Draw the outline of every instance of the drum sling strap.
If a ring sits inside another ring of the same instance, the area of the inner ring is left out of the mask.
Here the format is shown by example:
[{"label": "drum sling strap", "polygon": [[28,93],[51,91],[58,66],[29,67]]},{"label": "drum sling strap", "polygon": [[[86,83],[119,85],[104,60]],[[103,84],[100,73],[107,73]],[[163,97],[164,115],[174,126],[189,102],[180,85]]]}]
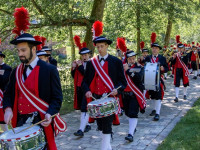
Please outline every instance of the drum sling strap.
[{"label": "drum sling strap", "polygon": [[[38,95],[35,95],[28,90],[24,84],[22,80],[23,68],[23,64],[22,64],[18,66],[16,70],[16,84],[21,91],[27,99],[31,104],[31,105],[37,109],[40,115],[41,119],[44,119],[45,117],[46,112],[49,107],[49,104],[44,101],[43,100],[39,98],[39,93],[38,91]],[[53,150],[57,149],[56,146],[54,136],[54,132],[56,136],[59,132],[63,132],[67,130],[66,122],[63,121],[65,120],[62,120],[59,114],[53,119],[53,129],[51,125],[47,126],[49,127],[44,127],[44,132],[47,140],[48,146],[48,150]],[[38,70],[39,72],[39,69]]]},{"label": "drum sling strap", "polygon": [[129,86],[132,91],[136,96],[136,98],[138,102],[140,109],[140,110],[144,110],[146,107],[146,101],[145,101],[143,93],[138,89],[128,75],[125,73],[125,77],[128,85],[126,86]]}]

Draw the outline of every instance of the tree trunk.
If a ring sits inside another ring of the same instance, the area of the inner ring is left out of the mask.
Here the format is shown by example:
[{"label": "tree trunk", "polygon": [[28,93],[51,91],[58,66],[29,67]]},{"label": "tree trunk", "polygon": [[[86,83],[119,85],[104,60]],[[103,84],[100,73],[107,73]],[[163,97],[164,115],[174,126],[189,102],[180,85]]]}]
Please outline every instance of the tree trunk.
[{"label": "tree trunk", "polygon": [[172,21],[173,17],[169,14],[168,19],[168,23],[166,32],[165,37],[165,42],[164,40],[165,46],[168,46],[170,41],[170,36],[172,28]]},{"label": "tree trunk", "polygon": [[106,0],[94,0],[93,6],[90,18],[89,21],[90,19],[90,24],[86,26],[86,35],[84,40],[87,44],[87,46],[91,51],[92,49],[92,55],[94,52],[94,46],[92,40],[92,34],[93,36],[92,30],[92,26],[94,22],[98,20],[101,21],[103,20],[103,14],[106,2]]},{"label": "tree trunk", "polygon": [[71,45],[71,61],[74,61],[75,59],[75,47],[73,39],[73,35],[72,26],[69,26],[69,31],[70,35],[69,38]]},{"label": "tree trunk", "polygon": [[173,8],[174,10],[173,4],[173,0],[170,0],[171,4],[170,8],[171,6],[171,8],[168,14],[168,21],[165,37],[165,41],[164,39],[165,46],[168,46],[170,41],[170,37],[172,28],[173,14],[174,16],[173,11],[174,11]]},{"label": "tree trunk", "polygon": [[141,25],[140,20],[140,0],[137,0],[136,3],[136,22],[137,36],[137,52],[139,55],[140,51],[140,33],[141,35],[140,29]]}]

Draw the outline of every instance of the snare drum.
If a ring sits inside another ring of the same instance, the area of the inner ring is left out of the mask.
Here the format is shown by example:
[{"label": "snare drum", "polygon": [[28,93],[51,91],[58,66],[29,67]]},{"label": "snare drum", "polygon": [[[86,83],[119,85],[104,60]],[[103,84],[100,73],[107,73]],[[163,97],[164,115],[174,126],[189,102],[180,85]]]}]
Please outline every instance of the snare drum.
[{"label": "snare drum", "polygon": [[158,63],[146,63],[144,71],[144,85],[146,90],[150,90],[159,91],[160,87],[160,67]]},{"label": "snare drum", "polygon": [[12,130],[7,131],[0,135],[0,149],[3,150],[40,150],[44,148],[46,144],[45,139],[45,137],[42,128],[39,127],[41,126],[35,126],[20,133],[17,133],[20,131],[26,128],[28,126],[24,126],[15,128],[14,129],[16,133],[15,135]]},{"label": "snare drum", "polygon": [[118,100],[112,97],[108,97],[110,98],[100,99],[98,99],[89,103],[88,103],[87,107],[89,114],[91,118],[101,118],[109,116],[117,112],[118,110]]}]

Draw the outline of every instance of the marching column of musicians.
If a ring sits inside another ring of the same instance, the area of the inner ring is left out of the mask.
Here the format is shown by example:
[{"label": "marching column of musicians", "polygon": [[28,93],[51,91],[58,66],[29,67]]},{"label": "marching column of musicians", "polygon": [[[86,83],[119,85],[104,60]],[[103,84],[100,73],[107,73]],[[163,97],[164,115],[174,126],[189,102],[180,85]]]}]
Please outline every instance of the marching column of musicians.
[{"label": "marching column of musicians", "polygon": [[[118,115],[123,109],[128,119],[129,125],[128,134],[124,139],[132,143],[138,120],[138,112],[145,113],[146,105],[146,99],[151,99],[153,109],[149,116],[154,116],[153,120],[157,122],[160,118],[161,105],[166,87],[164,81],[167,79],[168,71],[172,71],[172,77],[174,77],[175,95],[175,102],[179,102],[179,90],[181,79],[183,83],[183,99],[187,100],[187,88],[189,85],[189,76],[193,71],[195,81],[199,73],[199,45],[193,42],[192,47],[177,40],[177,48],[171,47],[171,49],[164,48],[163,55],[160,55],[162,48],[156,41],[156,34],[152,32],[151,41],[151,51],[143,47],[145,42],[141,42],[141,50],[142,54],[139,58],[134,50],[127,49],[125,42],[125,38],[118,38],[117,43],[118,50],[121,50],[120,59],[108,53],[109,46],[112,44],[112,41],[102,35],[102,24],[99,20],[93,24],[93,43],[98,51],[97,56],[91,57],[91,50],[88,49],[85,43],[80,43],[80,36],[74,36],[75,43],[79,49],[80,59],[72,62],[71,74],[74,80],[74,110],[81,110],[80,119],[80,125],[78,130],[73,135],[83,137],[85,132],[91,130],[90,122],[96,121],[97,125],[97,129],[100,133],[101,137],[101,150],[111,150],[111,137],[113,133],[112,125],[120,125]],[[61,107],[63,99],[59,74],[57,68],[57,61],[51,57],[52,49],[36,37],[24,32],[19,32],[16,38],[9,43],[16,45],[17,51],[21,64],[14,69],[4,63],[5,55],[0,51],[0,120],[1,128],[5,131],[9,130],[7,124],[11,124],[14,128],[24,126],[29,118],[33,118],[32,123],[33,124],[45,119],[40,125],[44,132],[46,145],[43,149],[53,150],[57,149],[54,135],[57,131],[54,118],[51,117],[58,113]],[[105,116],[100,116],[95,118],[90,118],[87,105],[95,100],[100,100],[106,97],[113,98],[117,103],[117,108],[116,112]],[[155,89],[147,89],[144,82],[146,68],[146,64],[156,64],[156,74]],[[100,29],[95,26],[101,26]]]}]

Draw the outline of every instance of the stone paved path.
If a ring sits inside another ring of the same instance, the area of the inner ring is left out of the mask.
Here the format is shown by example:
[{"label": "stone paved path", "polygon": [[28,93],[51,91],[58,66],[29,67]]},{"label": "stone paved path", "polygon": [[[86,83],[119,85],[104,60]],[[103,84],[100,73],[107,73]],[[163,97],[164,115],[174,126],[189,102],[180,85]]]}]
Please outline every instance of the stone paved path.
[{"label": "stone paved path", "polygon": [[[161,143],[174,127],[181,117],[185,115],[187,111],[191,108],[193,104],[199,96],[200,88],[200,77],[196,80],[191,79],[193,76],[192,74],[190,77],[190,87],[188,89],[188,99],[183,101],[183,87],[180,88],[180,94],[178,103],[174,103],[173,99],[175,98],[174,93],[173,79],[169,78],[166,81],[167,90],[166,90],[163,103],[162,103],[160,118],[159,122],[151,121],[153,117],[149,116],[150,112],[152,111],[151,102],[150,100],[147,100],[147,106],[145,114],[139,114],[139,118],[138,122],[137,131],[134,136],[134,142],[130,143],[126,142],[123,138],[127,135],[128,129],[128,120],[125,115],[120,117],[121,126],[113,126],[114,136],[113,140],[111,144],[113,149],[116,150],[155,150],[158,146]],[[99,132],[95,130],[97,129],[96,123],[92,125],[92,130],[85,134],[83,138],[77,138],[72,134],[79,128],[79,124],[80,112],[76,111],[78,112],[73,112],[62,116],[68,124],[68,130],[64,133],[60,134],[56,139],[56,142],[59,150],[100,150],[100,144],[101,138],[100,140]]]}]

